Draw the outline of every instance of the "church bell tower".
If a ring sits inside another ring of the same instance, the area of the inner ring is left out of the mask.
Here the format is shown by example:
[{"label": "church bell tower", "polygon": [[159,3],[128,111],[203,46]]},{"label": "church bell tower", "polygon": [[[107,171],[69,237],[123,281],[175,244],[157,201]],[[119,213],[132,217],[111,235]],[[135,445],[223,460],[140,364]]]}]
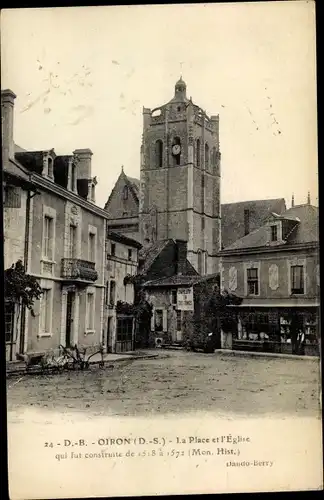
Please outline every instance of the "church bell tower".
[{"label": "church bell tower", "polygon": [[143,133],[141,151],[140,195],[139,210],[139,218],[141,238],[144,245],[148,245],[160,240],[171,238],[187,241],[188,259],[200,274],[218,273],[218,260],[216,255],[220,248],[220,183],[219,116],[209,116],[188,98],[186,84],[181,77],[175,86],[174,97],[167,103],[155,109],[143,108]]}]

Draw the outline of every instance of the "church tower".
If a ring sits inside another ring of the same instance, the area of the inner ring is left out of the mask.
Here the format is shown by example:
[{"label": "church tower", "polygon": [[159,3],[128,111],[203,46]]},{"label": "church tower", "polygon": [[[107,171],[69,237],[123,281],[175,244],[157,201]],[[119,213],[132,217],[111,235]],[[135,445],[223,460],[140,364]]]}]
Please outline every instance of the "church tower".
[{"label": "church tower", "polygon": [[219,115],[208,117],[204,111],[187,98],[186,83],[180,78],[175,87],[174,97],[166,104],[154,109],[143,108],[143,133],[141,151],[140,193],[139,206],[139,222],[142,242],[146,245],[168,238],[187,240],[188,259],[200,274],[218,273],[218,261],[216,254],[220,249],[220,182]]}]

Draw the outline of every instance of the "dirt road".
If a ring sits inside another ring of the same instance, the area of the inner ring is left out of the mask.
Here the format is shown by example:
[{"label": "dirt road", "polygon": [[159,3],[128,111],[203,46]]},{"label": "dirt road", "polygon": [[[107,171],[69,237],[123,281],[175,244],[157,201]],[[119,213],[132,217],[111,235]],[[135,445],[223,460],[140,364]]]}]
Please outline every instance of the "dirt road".
[{"label": "dirt road", "polygon": [[203,354],[181,352],[169,352],[167,357],[126,361],[115,364],[113,368],[98,369],[94,367],[85,372],[72,372],[44,377],[30,376],[11,378],[7,381],[8,407],[9,415],[22,408],[42,408],[52,410],[80,411],[94,415],[134,415],[165,414],[186,413],[199,410],[214,413],[226,413],[250,416],[262,416],[272,414],[278,414],[306,416],[318,416],[319,408],[319,360],[309,360],[228,356],[224,354]]}]

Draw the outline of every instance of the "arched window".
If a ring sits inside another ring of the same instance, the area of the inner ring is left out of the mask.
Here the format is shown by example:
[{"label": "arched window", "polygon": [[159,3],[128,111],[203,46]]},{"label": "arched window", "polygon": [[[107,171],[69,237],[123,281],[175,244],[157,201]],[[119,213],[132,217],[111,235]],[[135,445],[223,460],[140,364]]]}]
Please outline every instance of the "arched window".
[{"label": "arched window", "polygon": [[128,187],[126,184],[123,189],[123,199],[126,200],[128,199]]},{"label": "arched window", "polygon": [[156,165],[159,169],[160,168],[163,166],[163,141],[161,140],[157,140],[155,144],[155,151]]},{"label": "arched window", "polygon": [[209,147],[207,143],[205,145],[205,169],[208,169],[209,167]]},{"label": "arched window", "polygon": [[200,139],[197,139],[196,148],[196,164],[198,168],[200,166],[201,150],[201,146]]}]

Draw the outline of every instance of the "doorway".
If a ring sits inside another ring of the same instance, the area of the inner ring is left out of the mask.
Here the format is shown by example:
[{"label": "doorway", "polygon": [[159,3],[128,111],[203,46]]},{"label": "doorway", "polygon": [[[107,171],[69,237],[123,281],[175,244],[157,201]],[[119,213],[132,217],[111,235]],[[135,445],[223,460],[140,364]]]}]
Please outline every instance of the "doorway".
[{"label": "doorway", "polygon": [[73,334],[73,326],[74,312],[74,308],[75,292],[69,291],[67,294],[67,301],[66,322],[66,327],[65,346],[67,347],[71,347],[71,343]]},{"label": "doorway", "polygon": [[6,361],[13,361],[16,353],[16,349],[15,326],[15,304],[12,302],[5,302],[5,314],[4,312],[5,320],[5,329],[6,351]]}]

